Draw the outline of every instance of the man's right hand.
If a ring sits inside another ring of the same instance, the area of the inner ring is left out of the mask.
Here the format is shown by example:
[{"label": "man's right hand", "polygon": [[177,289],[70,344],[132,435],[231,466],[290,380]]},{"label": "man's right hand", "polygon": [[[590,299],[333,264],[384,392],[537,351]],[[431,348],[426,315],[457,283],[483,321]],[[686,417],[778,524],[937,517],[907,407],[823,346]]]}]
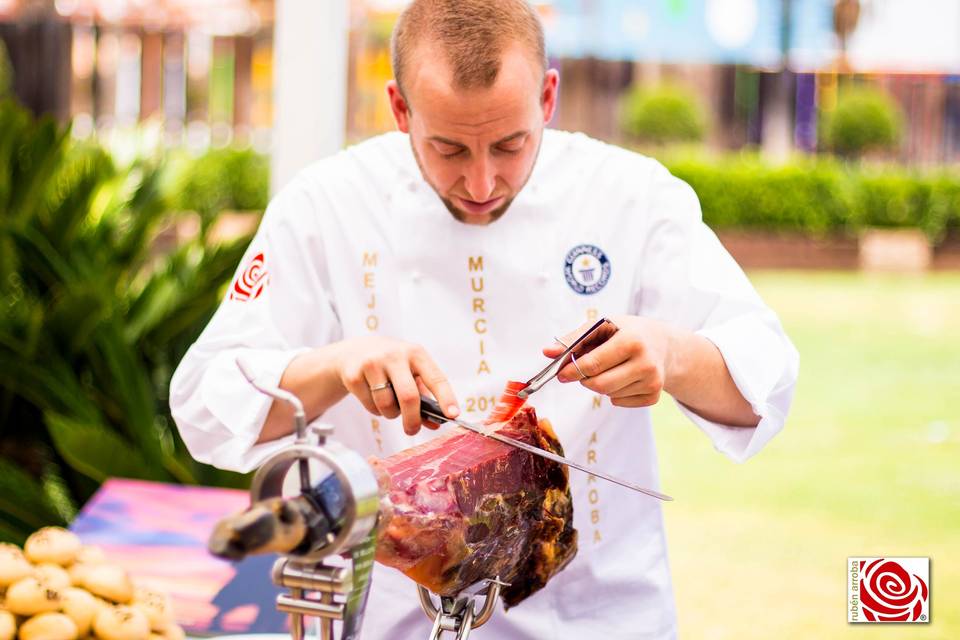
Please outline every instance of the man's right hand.
[{"label": "man's right hand", "polygon": [[422,346],[386,337],[372,335],[348,339],[337,343],[335,360],[340,382],[348,392],[356,396],[369,412],[390,419],[401,416],[405,433],[415,435],[423,425],[436,429],[434,424],[423,422],[420,416],[420,395],[425,392],[431,394],[443,408],[446,416],[452,418],[459,415],[458,403],[447,378]]},{"label": "man's right hand", "polygon": [[[347,339],[305,352],[292,360],[281,378],[280,386],[298,396],[303,403],[308,422],[313,420],[349,393],[354,394],[370,413],[390,419],[402,416],[404,431],[410,435],[416,434],[422,426],[437,428],[434,424],[422,421],[420,414],[420,395],[432,395],[445,409],[447,417],[453,418],[459,415],[458,403],[447,378],[422,346],[391,338],[372,335]],[[292,412],[285,403],[273,402],[257,442],[265,442],[289,434],[292,430]]]}]

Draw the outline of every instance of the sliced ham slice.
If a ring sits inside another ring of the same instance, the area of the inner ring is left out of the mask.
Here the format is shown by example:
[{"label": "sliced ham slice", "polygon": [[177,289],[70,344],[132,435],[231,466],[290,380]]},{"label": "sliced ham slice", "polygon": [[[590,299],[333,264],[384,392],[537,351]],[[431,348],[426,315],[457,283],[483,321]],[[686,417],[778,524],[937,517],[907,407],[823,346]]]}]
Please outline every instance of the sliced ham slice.
[{"label": "sliced ham slice", "polygon": [[[381,563],[396,568],[435,593],[450,596],[481,580],[496,577],[511,584],[500,592],[507,607],[515,605],[539,589],[575,556],[578,538],[572,523],[573,512],[566,467],[464,429],[455,429],[424,444],[400,452],[385,459],[371,459],[381,486],[381,512],[376,559]],[[498,416],[511,415],[508,422],[491,425],[492,430],[562,455],[562,449],[548,421],[538,421],[533,408],[508,404]]]},{"label": "sliced ham slice", "polygon": [[528,386],[525,382],[508,381],[496,404],[484,423],[489,425],[506,422],[510,421],[524,405],[525,401],[520,398],[517,393]]}]

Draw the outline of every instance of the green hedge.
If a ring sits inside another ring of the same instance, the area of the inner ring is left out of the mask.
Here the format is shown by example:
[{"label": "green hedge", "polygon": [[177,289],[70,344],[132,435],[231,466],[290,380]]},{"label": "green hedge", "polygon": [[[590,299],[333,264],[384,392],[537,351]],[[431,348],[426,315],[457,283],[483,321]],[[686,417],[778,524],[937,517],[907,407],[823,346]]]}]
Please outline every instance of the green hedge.
[{"label": "green hedge", "polygon": [[[736,228],[799,232],[820,235],[835,233],[855,234],[866,227],[920,227],[936,243],[949,228],[960,229],[960,174],[946,170],[919,172],[895,165],[875,166],[847,163],[831,157],[802,157],[780,166],[767,165],[756,155],[728,155],[710,160],[692,156],[667,159],[665,163],[672,173],[689,183],[699,195],[706,221],[714,228]],[[199,211],[207,223],[224,209],[263,210],[267,203],[269,160],[251,150],[219,149],[195,159],[182,159],[174,181],[175,199],[180,209]]]},{"label": "green hedge", "polygon": [[640,142],[659,144],[682,142],[693,142],[702,140],[706,130],[706,118],[696,96],[679,87],[665,86],[650,88],[636,86],[625,95],[621,105],[621,129],[630,137]]},{"label": "green hedge", "polygon": [[893,151],[898,147],[902,133],[903,115],[895,99],[886,93],[877,89],[868,87],[858,87],[847,90],[842,90],[835,108],[831,111],[821,111],[819,133],[822,148],[829,149],[842,156],[857,157],[873,150],[882,150]]},{"label": "green hedge", "polygon": [[831,159],[801,159],[783,166],[768,166],[753,156],[707,161],[696,159],[678,159],[665,162],[672,173],[690,184],[699,195],[705,221],[713,227],[802,232],[818,235],[833,233],[857,233],[865,227],[914,227],[922,229],[933,242],[940,240],[948,229],[960,228],[960,175],[945,170],[923,173],[893,166],[875,167],[847,164]]},{"label": "green hedge", "polygon": [[269,163],[267,157],[250,149],[224,148],[211,150],[196,159],[180,159],[172,187],[177,192],[176,203],[181,210],[197,211],[202,217],[205,224],[210,222],[216,215],[225,210],[264,210],[267,204],[269,187]]}]

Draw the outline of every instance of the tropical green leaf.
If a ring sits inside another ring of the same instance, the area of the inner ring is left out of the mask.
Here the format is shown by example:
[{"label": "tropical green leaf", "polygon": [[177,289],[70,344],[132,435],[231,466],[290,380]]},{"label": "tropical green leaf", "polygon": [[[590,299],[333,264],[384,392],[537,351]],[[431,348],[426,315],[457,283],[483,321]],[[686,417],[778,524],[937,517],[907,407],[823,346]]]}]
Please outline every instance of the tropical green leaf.
[{"label": "tropical green leaf", "polygon": [[61,474],[61,470],[57,464],[51,461],[44,465],[42,481],[42,488],[49,504],[66,523],[72,521],[76,515],[78,510],[77,505],[70,493],[70,489]]},{"label": "tropical green leaf", "polygon": [[67,141],[67,129],[60,129],[52,117],[44,117],[35,123],[29,139],[15,149],[17,153],[13,166],[13,188],[8,203],[10,211],[20,219],[25,220],[37,214],[38,204],[44,201],[44,192],[62,154],[63,149]]},{"label": "tropical green leaf", "polygon": [[23,359],[0,348],[0,384],[43,410],[66,412],[82,420],[94,421],[99,419],[99,411],[83,388],[75,374],[65,362],[56,358],[50,358],[41,364]]},{"label": "tropical green leaf", "polygon": [[137,343],[143,335],[162,323],[178,308],[183,296],[183,292],[177,281],[170,277],[168,273],[164,272],[154,276],[137,296],[128,312],[124,335],[125,339],[130,343]]},{"label": "tropical green leaf", "polygon": [[2,516],[0,516],[0,542],[5,542],[22,546],[26,539],[32,531],[29,527],[13,525],[3,520]]},{"label": "tropical green leaf", "polygon": [[[247,238],[220,246],[205,246],[202,236],[172,251],[156,242],[157,231],[170,222],[171,187],[181,183],[164,179],[164,167],[139,160],[120,169],[96,143],[78,143],[51,119],[37,119],[15,104],[0,103],[0,448],[15,452],[25,468],[40,469],[39,477],[24,485],[16,472],[3,476],[20,487],[3,493],[13,509],[0,509],[0,539],[16,539],[35,527],[68,519],[106,477],[116,476],[245,487],[249,477],[217,470],[192,460],[173,425],[167,398],[171,372],[215,310],[247,244]],[[226,172],[234,183],[256,187],[234,201],[265,199],[265,158],[250,153],[221,155],[231,162]],[[209,225],[217,214],[212,209],[203,220]],[[39,512],[31,506],[42,498],[44,506]]]},{"label": "tropical green leaf", "polygon": [[122,477],[161,481],[169,480],[171,478],[159,468],[148,463],[146,459],[131,443],[104,425],[96,423],[83,423],[55,413],[46,413],[45,420],[57,451],[73,469],[95,480],[101,482],[111,477]]},{"label": "tropical green leaf", "polygon": [[53,523],[63,524],[65,522],[61,516],[51,504],[41,484],[35,480],[24,470],[15,463],[4,457],[0,457],[0,511],[5,513],[34,528],[38,528]]},{"label": "tropical green leaf", "polygon": [[111,302],[103,291],[98,291],[95,285],[81,283],[76,286],[59,291],[57,296],[47,314],[46,328],[55,335],[65,337],[69,354],[75,355],[89,344],[97,328],[102,325],[111,314]]},{"label": "tropical green leaf", "polygon": [[154,465],[159,465],[163,459],[158,436],[154,428],[156,407],[156,402],[148,371],[142,361],[130,346],[123,340],[122,331],[114,320],[102,325],[97,331],[91,344],[106,365],[109,377],[102,380],[112,385],[106,390],[117,401],[124,413],[124,424],[128,437],[138,445],[142,454]]}]

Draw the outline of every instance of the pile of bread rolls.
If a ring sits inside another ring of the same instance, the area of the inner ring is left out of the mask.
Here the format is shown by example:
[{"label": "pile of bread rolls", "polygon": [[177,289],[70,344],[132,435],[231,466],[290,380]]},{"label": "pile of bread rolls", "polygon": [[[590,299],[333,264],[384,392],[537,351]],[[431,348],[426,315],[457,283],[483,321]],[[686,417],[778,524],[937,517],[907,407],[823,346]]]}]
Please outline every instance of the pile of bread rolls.
[{"label": "pile of bread rolls", "polygon": [[15,545],[0,542],[0,640],[72,640],[87,639],[110,640],[183,640],[185,632],[174,622],[169,597],[164,593],[136,587],[122,568],[108,564],[100,548],[84,546],[74,533],[58,527],[47,527],[37,531],[27,539],[22,550]]}]

